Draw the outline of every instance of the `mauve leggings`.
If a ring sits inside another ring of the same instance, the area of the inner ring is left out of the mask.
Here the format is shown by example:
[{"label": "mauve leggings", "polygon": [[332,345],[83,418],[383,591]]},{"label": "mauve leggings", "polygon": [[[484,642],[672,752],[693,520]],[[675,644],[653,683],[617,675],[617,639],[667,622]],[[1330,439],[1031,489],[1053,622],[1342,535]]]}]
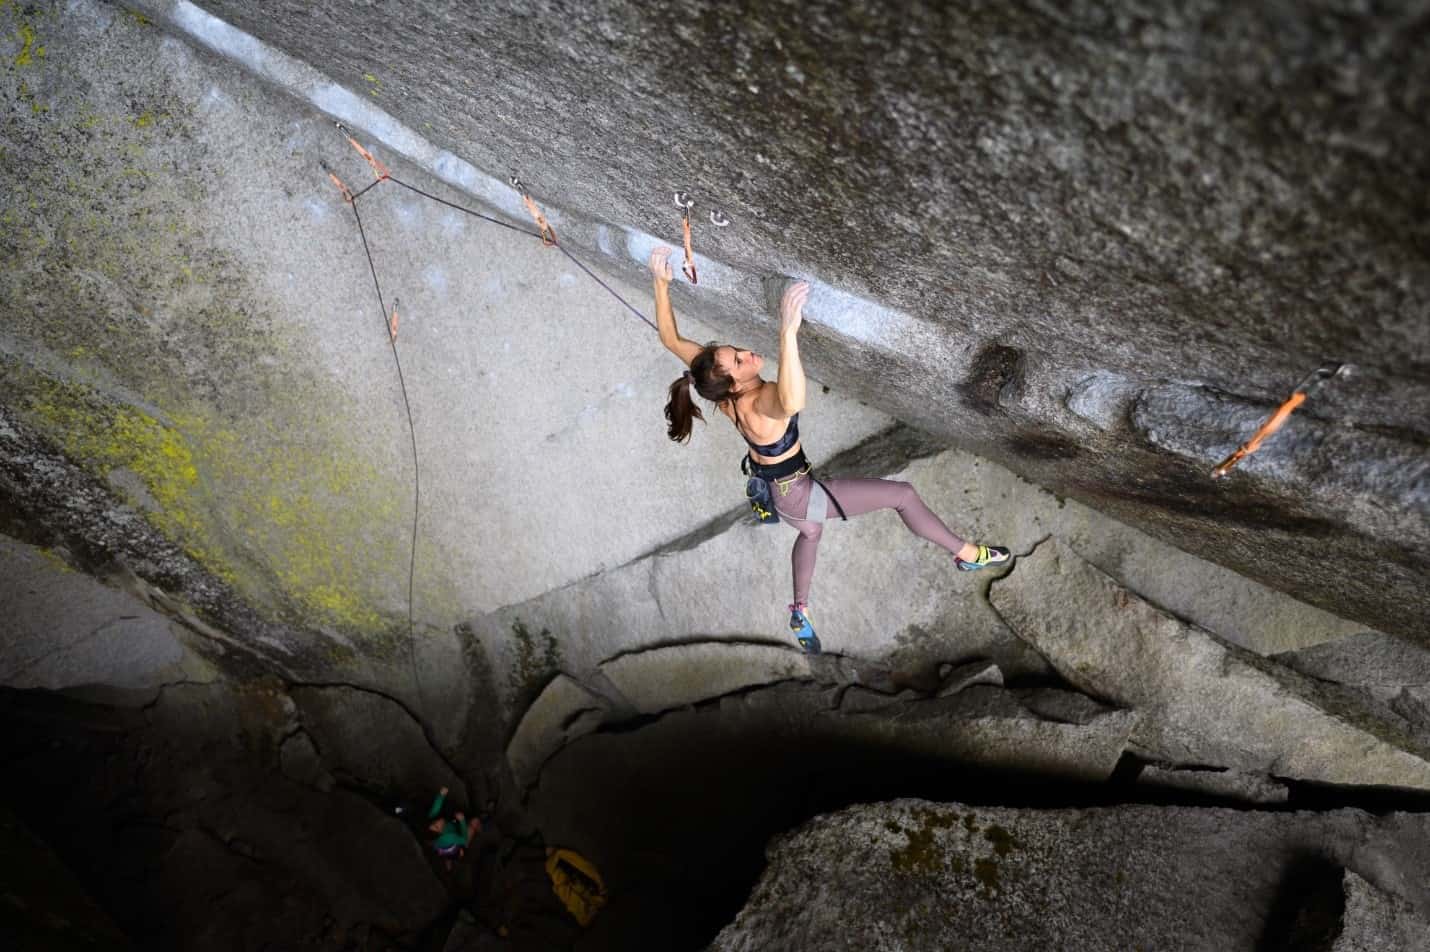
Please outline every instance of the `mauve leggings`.
[{"label": "mauve leggings", "polygon": [[[920,498],[912,485],[906,482],[872,478],[820,479],[849,518],[883,508],[893,508],[911,532],[957,555],[966,542],[950,531]],[[800,533],[792,549],[793,589],[795,603],[807,603],[824,524],[804,521],[813,480],[803,475],[790,484],[788,494],[781,495],[778,484],[772,486],[775,506],[781,517]],[[826,522],[840,519],[832,499],[827,506]]]}]

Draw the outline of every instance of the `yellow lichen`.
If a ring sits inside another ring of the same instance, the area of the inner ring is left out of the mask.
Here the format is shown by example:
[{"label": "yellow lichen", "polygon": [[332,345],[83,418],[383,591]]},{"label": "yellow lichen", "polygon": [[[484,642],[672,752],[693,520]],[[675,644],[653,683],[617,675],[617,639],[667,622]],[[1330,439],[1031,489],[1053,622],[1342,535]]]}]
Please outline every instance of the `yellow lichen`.
[{"label": "yellow lichen", "polygon": [[52,567],[58,571],[64,573],[72,573],[75,571],[65,559],[51,549],[47,548],[40,548],[38,551],[43,559]]},{"label": "yellow lichen", "polygon": [[[204,209],[212,182],[198,175],[156,175],[185,147],[189,108],[157,97],[130,108],[113,96],[88,94],[71,84],[48,82],[43,88],[57,117],[4,164],[13,179],[0,225],[17,247],[4,266],[8,278],[25,284],[36,306],[18,313],[10,332],[51,358],[37,366],[68,365],[63,385],[25,362],[0,355],[0,392],[75,460],[125,495],[147,520],[268,617],[358,636],[365,656],[371,644],[405,643],[412,486],[406,456],[368,458],[341,396],[303,371],[313,357],[300,333],[270,318],[262,294],[249,293],[246,265],[213,239]],[[417,617],[450,625],[462,599],[444,567],[455,560],[424,536],[419,543]],[[0,31],[19,29],[18,7],[0,0]],[[34,112],[43,109],[22,77],[12,76],[11,87]],[[95,306],[96,287],[108,284],[123,307]],[[54,67],[37,59],[29,74]]]},{"label": "yellow lichen", "polygon": [[23,67],[31,65],[35,59],[44,59],[46,55],[46,48],[42,45],[37,45],[35,31],[30,23],[22,23],[18,32],[23,44],[22,48],[13,61],[16,67]]},{"label": "yellow lichen", "polygon": [[[109,405],[87,388],[52,381],[32,392],[29,415],[58,441],[66,453],[103,478],[124,470],[139,477],[151,499],[130,500],[146,507],[149,520],[209,570],[260,604],[277,594],[306,611],[308,621],[360,633],[383,634],[391,625],[374,605],[374,591],[392,587],[391,580],[405,575],[406,547],[398,530],[404,515],[395,499],[381,491],[385,483],[367,462],[351,455],[335,454],[330,446],[312,448],[258,440],[194,414],[166,414],[166,422],[133,407]],[[240,527],[244,542],[236,547],[231,527]],[[253,570],[254,563],[266,566],[267,572]],[[280,591],[270,591],[275,577]]]}]

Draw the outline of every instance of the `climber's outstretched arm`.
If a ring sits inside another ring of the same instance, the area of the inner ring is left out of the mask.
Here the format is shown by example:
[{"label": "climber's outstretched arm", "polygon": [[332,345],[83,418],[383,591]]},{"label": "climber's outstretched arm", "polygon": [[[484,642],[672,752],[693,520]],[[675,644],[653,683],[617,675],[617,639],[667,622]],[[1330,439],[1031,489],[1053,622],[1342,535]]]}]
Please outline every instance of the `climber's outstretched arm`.
[{"label": "climber's outstretched arm", "polygon": [[679,335],[668,288],[673,274],[668,259],[672,249],[665,246],[659,246],[652,251],[649,262],[654,279],[654,293],[658,331],[661,343],[684,362],[687,368],[702,349],[700,345]]},{"label": "climber's outstretched arm", "polygon": [[805,407],[806,391],[806,378],[799,355],[797,335],[802,322],[802,308],[809,295],[809,285],[802,281],[793,283],[787,288],[780,301],[780,351],[777,383],[775,387],[766,386],[758,397],[756,408],[769,417],[785,419],[801,411]]}]

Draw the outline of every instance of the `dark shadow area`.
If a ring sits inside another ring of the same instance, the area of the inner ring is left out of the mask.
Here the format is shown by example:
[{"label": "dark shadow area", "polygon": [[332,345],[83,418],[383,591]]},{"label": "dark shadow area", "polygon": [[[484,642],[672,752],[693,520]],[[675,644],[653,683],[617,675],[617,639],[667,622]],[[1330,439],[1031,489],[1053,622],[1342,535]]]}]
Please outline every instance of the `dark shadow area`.
[{"label": "dark shadow area", "polygon": [[1344,906],[1342,883],[1344,872],[1341,867],[1316,854],[1306,853],[1295,856],[1287,866],[1274,900],[1262,935],[1256,946],[1256,952],[1324,952],[1331,948],[1339,932]]},{"label": "dark shadow area", "polygon": [[1411,812],[1430,812],[1430,794],[1391,788],[1369,787],[1351,787],[1278,778],[1281,782],[1286,784],[1290,794],[1285,810],[1305,810],[1321,812],[1346,808],[1354,808],[1377,814],[1383,814],[1400,811]]},{"label": "dark shadow area", "polygon": [[[438,870],[421,835],[422,799],[406,804],[408,831],[395,831],[390,801],[338,787],[325,794],[290,777],[248,715],[235,711],[156,729],[155,711],[110,709],[39,692],[0,691],[0,771],[22,781],[7,786],[3,802],[68,869],[75,882],[138,948],[255,948],[279,935],[310,948],[442,951],[453,935],[514,950],[702,950],[741,909],[762,872],[770,842],[817,816],[857,804],[910,798],[980,807],[1077,808],[1139,804],[1286,811],[1354,807],[1375,812],[1430,809],[1430,797],[1395,791],[1366,791],[1290,782],[1290,802],[1262,808],[1199,793],[1138,786],[1141,760],[1124,754],[1105,781],[952,763],[898,734],[850,734],[849,723],[874,724],[866,715],[836,715],[828,688],[803,682],[737,695],[583,737],[552,758],[528,800],[520,831],[489,829],[454,872]],[[1341,915],[1328,889],[1340,872],[1309,858],[1287,871],[1259,949],[1276,952],[1325,933]],[[544,867],[547,846],[569,847],[592,859],[605,881],[611,900],[587,930],[581,930],[556,900]],[[399,883],[380,877],[414,850],[426,857],[436,878],[428,878],[420,861]],[[416,897],[431,911],[403,918]],[[344,893],[351,887],[363,892],[355,905]]]},{"label": "dark shadow area", "polygon": [[1114,805],[1137,799],[1135,767],[1119,765],[1106,782],[1090,782],[1023,771],[976,768],[879,740],[854,739],[837,731],[837,714],[814,704],[824,691],[809,685],[755,693],[641,721],[639,727],[587,735],[551,759],[528,803],[532,817],[551,841],[573,846],[592,858],[603,871],[611,892],[611,904],[576,947],[584,952],[601,949],[703,950],[743,906],[763,869],[769,842],[816,816],[857,804],[907,798],[960,802],[968,805],[1042,808]]}]

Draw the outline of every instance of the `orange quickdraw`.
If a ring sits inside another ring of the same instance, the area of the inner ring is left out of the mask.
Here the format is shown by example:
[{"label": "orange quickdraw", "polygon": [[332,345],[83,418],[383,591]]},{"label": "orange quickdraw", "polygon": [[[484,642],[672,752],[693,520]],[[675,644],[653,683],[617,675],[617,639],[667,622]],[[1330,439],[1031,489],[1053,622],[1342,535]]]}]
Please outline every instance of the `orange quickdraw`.
[{"label": "orange quickdraw", "polygon": [[698,277],[694,259],[691,234],[690,217],[689,213],[694,204],[684,191],[678,191],[673,195],[676,206],[682,210],[683,236],[685,259],[681,269],[691,284],[698,284]]},{"label": "orange quickdraw", "polygon": [[349,204],[354,204],[354,197],[351,191],[324,162],[319,164],[327,174],[333,183],[338,189],[344,201]]},{"label": "orange quickdraw", "polygon": [[512,185],[520,194],[526,208],[540,230],[543,246],[550,247],[556,245],[557,241],[555,233],[517,175],[513,173],[509,180]]},{"label": "orange quickdraw", "polygon": [[334,122],[337,128],[352,146],[368,163],[372,167],[377,181],[381,182],[391,177],[388,169],[367,150],[357,142],[350,131],[340,122]]},{"label": "orange quickdraw", "polygon": [[397,298],[394,298],[394,303],[389,321],[389,328],[391,340],[395,345],[397,339],[399,320],[399,302]]},{"label": "orange quickdraw", "polygon": [[1212,470],[1211,475],[1214,479],[1222,478],[1245,457],[1257,451],[1265,440],[1279,429],[1294,411],[1306,401],[1310,389],[1323,381],[1350,373],[1350,365],[1327,363],[1314,371],[1298,385],[1290,396],[1256,431],[1251,438]]}]

